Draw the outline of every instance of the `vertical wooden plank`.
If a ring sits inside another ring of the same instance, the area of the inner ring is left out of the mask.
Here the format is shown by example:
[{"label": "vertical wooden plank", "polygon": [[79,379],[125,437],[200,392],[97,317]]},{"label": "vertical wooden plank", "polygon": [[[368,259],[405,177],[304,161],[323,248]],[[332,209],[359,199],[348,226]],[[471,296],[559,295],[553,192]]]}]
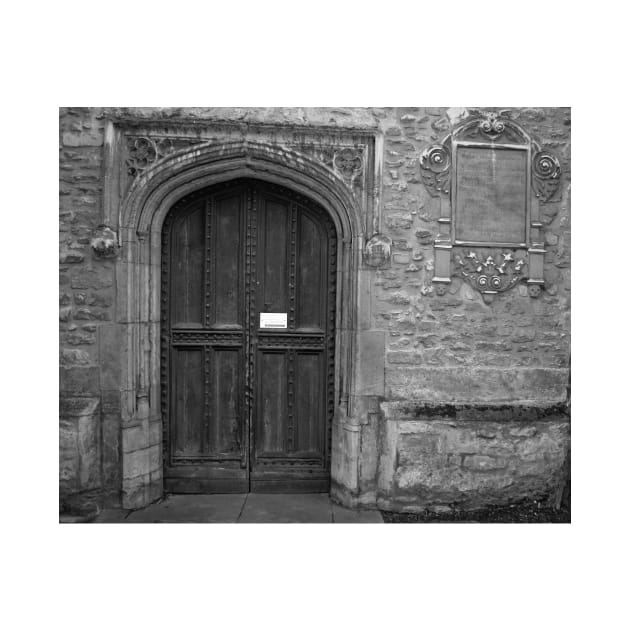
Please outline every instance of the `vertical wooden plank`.
[{"label": "vertical wooden plank", "polygon": [[297,316],[298,328],[314,328],[320,330],[325,329],[326,284],[324,259],[326,246],[320,230],[309,216],[302,212],[299,218],[299,230],[297,289]]},{"label": "vertical wooden plank", "polygon": [[214,269],[213,288],[213,296],[215,316],[214,321],[214,326],[234,326],[242,324],[242,283],[240,279],[241,265],[241,195],[239,190],[236,195],[225,198],[217,198],[215,202],[213,240]]},{"label": "vertical wooden plank", "polygon": [[203,409],[204,395],[203,348],[187,348],[185,349],[173,349],[172,355],[173,367],[173,396],[172,425],[173,455],[178,456],[194,456],[202,454]]},{"label": "vertical wooden plank", "polygon": [[322,354],[296,352],[295,384],[295,417],[296,421],[295,438],[295,453],[309,454],[323,456],[323,446],[325,415],[323,402],[325,397],[322,374],[323,367]]},{"label": "vertical wooden plank", "polygon": [[286,434],[288,410],[287,383],[287,353],[275,352],[261,352],[259,356],[259,401],[257,413],[256,448],[257,457],[268,455],[283,455],[286,448]]},{"label": "vertical wooden plank", "polygon": [[262,264],[263,282],[263,303],[259,309],[266,312],[288,312],[288,263],[287,259],[289,247],[288,230],[288,203],[281,203],[275,200],[265,199],[263,216],[265,222],[263,234],[264,240],[264,247]]},{"label": "vertical wooden plank", "polygon": [[202,307],[204,260],[204,203],[198,203],[175,221],[173,228],[171,267],[172,272],[171,291],[172,325],[203,326],[203,311]]},{"label": "vertical wooden plank", "polygon": [[242,379],[240,375],[240,366],[242,362],[240,349],[226,348],[215,348],[214,353],[215,359],[214,364],[213,397],[214,402],[213,417],[213,430],[210,449],[212,454],[235,454],[240,452],[242,437],[242,420],[240,410]]}]

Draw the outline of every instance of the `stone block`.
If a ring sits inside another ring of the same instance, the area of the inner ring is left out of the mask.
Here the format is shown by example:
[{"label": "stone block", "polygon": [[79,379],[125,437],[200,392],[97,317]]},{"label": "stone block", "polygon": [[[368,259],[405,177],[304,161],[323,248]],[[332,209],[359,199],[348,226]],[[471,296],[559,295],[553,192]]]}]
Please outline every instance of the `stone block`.
[{"label": "stone block", "polygon": [[98,367],[82,367],[60,367],[60,390],[74,395],[93,395],[98,394],[99,388]]},{"label": "stone block", "polygon": [[[149,448],[126,453],[123,458],[123,479],[126,481],[143,476],[147,476],[150,471],[149,464]],[[124,443],[125,431],[123,428],[123,445]]]},{"label": "stone block", "polygon": [[151,482],[149,473],[129,478],[124,477],[122,485],[122,507],[126,509],[137,509],[145,506],[150,502],[149,497],[150,495],[149,490]]},{"label": "stone block", "polygon": [[162,444],[158,444],[153,446],[149,447],[148,460],[149,471],[152,473],[161,470],[162,464]]},{"label": "stone block", "polygon": [[61,350],[61,355],[60,360],[62,365],[67,366],[82,366],[89,365],[92,361],[90,354],[87,351],[78,349],[64,349]]},{"label": "stone block", "polygon": [[357,334],[357,358],[356,385],[356,394],[360,396],[368,395],[373,396],[380,396],[384,395],[385,371],[384,361],[385,353],[385,332],[379,331],[362,331]]},{"label": "stone block", "polygon": [[60,408],[59,410],[61,418],[86,416],[98,413],[100,408],[100,402],[98,398],[76,397],[61,395],[60,398]]},{"label": "stone block", "polygon": [[100,486],[101,479],[100,470],[101,461],[100,442],[100,415],[92,415],[90,416],[83,416],[78,419],[78,434],[77,439],[80,465],[79,474],[79,478],[81,489],[86,490],[96,488]]},{"label": "stone block", "polygon": [[420,411],[418,419],[393,418],[390,409],[386,416],[381,446],[382,454],[379,469],[379,502],[387,504],[388,508],[400,511],[420,511],[442,505],[460,509],[478,509],[486,506],[507,504],[527,499],[543,499],[553,492],[560,480],[569,442],[569,423],[567,419],[520,423],[518,435],[513,435],[514,425],[509,422],[460,421],[448,418],[426,420],[426,410]]},{"label": "stone block", "polygon": [[121,435],[120,418],[115,414],[104,414],[102,424],[103,474],[103,486],[107,488],[119,489],[122,472],[120,459],[121,443]]},{"label": "stone block", "polygon": [[132,426],[124,426],[122,429],[122,447],[124,453],[129,453],[141,450],[146,450],[149,446],[149,437],[147,427],[143,424]]},{"label": "stone block", "polygon": [[99,325],[98,334],[99,362],[100,372],[100,388],[107,390],[112,390],[120,387],[121,383],[122,337],[120,326],[116,324]]},{"label": "stone block", "polygon": [[83,261],[85,257],[82,253],[69,251],[70,252],[63,252],[60,256],[59,260],[61,264],[76,263],[84,262]]},{"label": "stone block", "polygon": [[119,390],[101,390],[101,402],[103,413],[116,415],[120,418],[121,404],[121,394]]},{"label": "stone block", "polygon": [[507,464],[504,459],[496,458],[485,455],[468,455],[463,457],[462,466],[466,468],[470,468],[474,470],[484,471],[491,470],[496,470],[505,468]]},{"label": "stone block", "polygon": [[74,289],[101,289],[113,286],[113,268],[109,265],[102,264],[94,268],[82,268],[72,275],[71,286]]},{"label": "stone block", "polygon": [[103,145],[103,136],[97,133],[73,132],[64,132],[62,138],[62,142],[65,147],[82,147],[84,146],[99,147]]},{"label": "stone block", "polygon": [[386,370],[386,395],[394,399],[401,399],[432,402],[475,402],[488,403],[499,402],[516,403],[522,401],[545,403],[560,403],[566,400],[568,380],[568,369],[560,368],[514,368],[510,369],[466,367],[408,367],[388,366]]},{"label": "stone block", "polygon": [[149,446],[162,445],[163,430],[162,424],[161,420],[156,422],[151,422],[149,425]]},{"label": "stone block", "polygon": [[79,486],[78,482],[79,476],[79,456],[77,444],[77,422],[75,418],[61,418],[59,425],[59,473],[60,493],[62,496],[71,494],[79,490]]}]

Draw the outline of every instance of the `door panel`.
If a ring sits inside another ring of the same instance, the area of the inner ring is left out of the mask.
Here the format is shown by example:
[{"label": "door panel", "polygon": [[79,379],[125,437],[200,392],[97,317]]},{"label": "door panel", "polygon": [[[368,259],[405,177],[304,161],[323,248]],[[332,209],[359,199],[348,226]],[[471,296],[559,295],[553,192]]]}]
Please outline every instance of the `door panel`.
[{"label": "door panel", "polygon": [[176,457],[194,457],[202,455],[205,450],[203,406],[203,393],[204,389],[203,374],[203,348],[187,348],[183,350],[176,350],[173,354],[173,413],[178,418],[173,437],[173,452]]},{"label": "door panel", "polygon": [[242,325],[242,296],[241,265],[242,254],[241,249],[241,215],[240,206],[242,201],[240,196],[231,196],[216,201],[210,215],[210,220],[213,224],[212,237],[212,246],[210,250],[213,274],[210,286],[210,291],[214,290],[214,299],[209,303],[214,305],[215,311],[214,323],[217,327]]},{"label": "door panel", "polygon": [[263,291],[259,293],[258,308],[259,312],[288,312],[288,289],[287,256],[289,245],[287,232],[288,210],[287,205],[261,197],[261,211],[259,219],[263,241],[259,250],[262,254],[258,267],[262,271],[260,281]]},{"label": "door panel", "polygon": [[318,224],[303,212],[299,218],[299,246],[297,272],[297,327],[323,330],[325,326],[326,295],[322,295],[322,290],[325,286],[326,278],[327,243]]},{"label": "door panel", "polygon": [[240,459],[241,450],[245,443],[244,425],[241,408],[243,379],[241,375],[242,355],[240,349],[224,348],[217,348],[213,350],[214,359],[212,367],[213,377],[213,386],[211,395],[214,402],[211,423],[211,452],[217,455],[232,455]]},{"label": "door panel", "polygon": [[267,457],[282,457],[287,447],[288,411],[287,389],[288,361],[287,353],[269,352],[260,352],[259,359],[258,382],[259,380],[256,414],[257,421],[256,425],[255,456],[255,461]]},{"label": "door panel", "polygon": [[325,416],[321,407],[323,382],[322,381],[322,360],[323,353],[312,353],[298,352],[296,356],[295,411],[295,419],[296,433],[294,439],[293,449],[296,454],[308,457],[317,457],[322,451],[322,441],[323,433],[320,419]]},{"label": "door panel", "polygon": [[[168,215],[163,230],[162,267],[162,393],[165,434],[165,485],[168,492],[328,491],[329,481],[333,386],[336,235],[331,220],[321,207],[283,188],[250,180],[238,180],[195,193],[177,204]],[[260,312],[287,314],[287,329],[260,329]]]},{"label": "door panel", "polygon": [[202,293],[204,245],[204,222],[203,205],[196,204],[176,222],[173,228],[172,278],[173,288],[172,300],[173,308],[173,322],[181,325],[202,326]]}]

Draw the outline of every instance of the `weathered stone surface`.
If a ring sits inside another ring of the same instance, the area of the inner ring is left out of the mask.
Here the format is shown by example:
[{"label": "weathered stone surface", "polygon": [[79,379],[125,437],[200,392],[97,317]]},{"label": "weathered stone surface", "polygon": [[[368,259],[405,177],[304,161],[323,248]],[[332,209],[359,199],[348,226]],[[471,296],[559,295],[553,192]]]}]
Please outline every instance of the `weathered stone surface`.
[{"label": "weathered stone surface", "polygon": [[386,394],[389,398],[433,402],[532,402],[537,401],[545,403],[562,402],[566,400],[569,370],[554,368],[522,368],[507,370],[494,368],[454,367],[415,367],[400,368],[392,365],[389,369],[388,387]]},{"label": "weathered stone surface", "polygon": [[546,499],[558,486],[569,443],[569,419],[559,417],[550,420],[515,424],[508,422],[469,422],[437,417],[433,419],[388,419],[384,421],[384,434],[390,448],[383,448],[380,470],[378,505],[383,509],[406,511],[419,511],[440,505],[458,509],[476,509],[489,505],[499,505],[526,499]]},{"label": "weathered stone surface", "polygon": [[99,393],[99,373],[97,367],[64,367],[60,368],[60,390],[74,395],[93,395]]},{"label": "weathered stone surface", "polygon": [[100,402],[98,398],[62,396],[60,400],[60,452],[59,456],[60,476],[60,500],[77,492],[94,489],[100,486]]}]

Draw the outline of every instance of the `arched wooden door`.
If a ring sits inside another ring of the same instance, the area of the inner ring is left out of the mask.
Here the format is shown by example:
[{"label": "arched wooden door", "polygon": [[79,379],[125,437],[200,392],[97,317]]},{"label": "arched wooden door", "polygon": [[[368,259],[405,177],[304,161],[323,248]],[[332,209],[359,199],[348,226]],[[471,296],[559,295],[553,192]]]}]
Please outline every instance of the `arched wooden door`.
[{"label": "arched wooden door", "polygon": [[325,492],[329,489],[331,428],[334,403],[334,356],[336,231],[330,217],[320,206],[284,188],[253,180],[240,179],[197,192],[177,202],[164,223],[162,242],[162,409],[164,424],[165,490],[172,492]]}]

